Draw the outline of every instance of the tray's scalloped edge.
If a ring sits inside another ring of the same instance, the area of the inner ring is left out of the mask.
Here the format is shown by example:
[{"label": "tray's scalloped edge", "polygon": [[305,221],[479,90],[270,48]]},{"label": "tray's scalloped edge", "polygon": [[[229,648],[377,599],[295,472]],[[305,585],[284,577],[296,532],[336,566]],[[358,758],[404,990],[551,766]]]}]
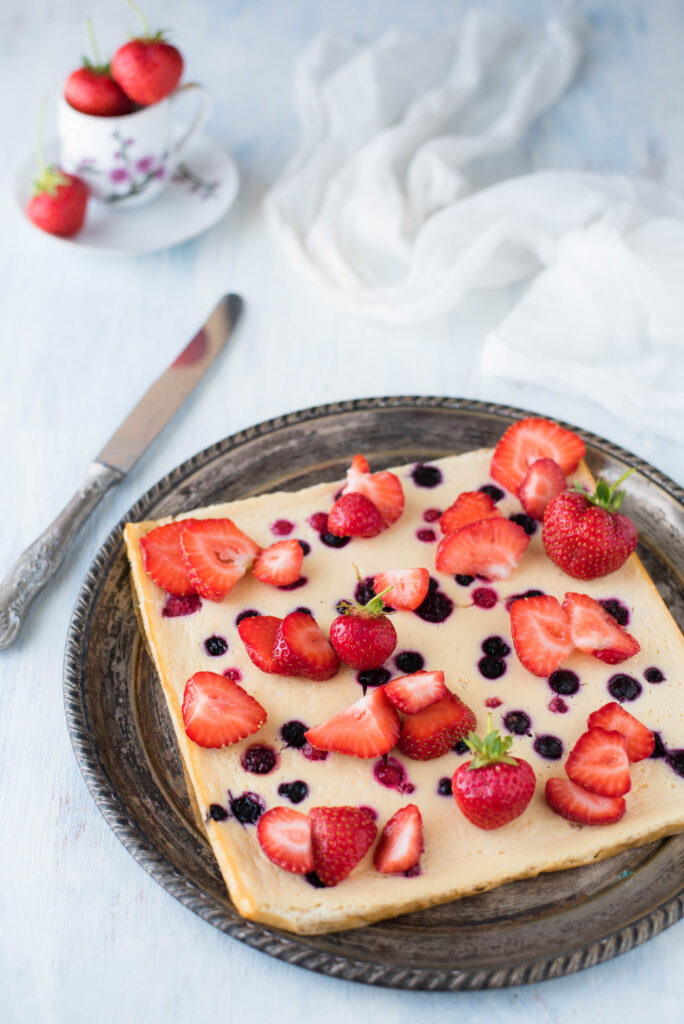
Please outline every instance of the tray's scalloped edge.
[{"label": "tray's scalloped edge", "polygon": [[[349,412],[401,406],[457,409],[516,420],[535,414],[518,408],[459,398],[423,396],[392,396],[344,401],[315,406],[267,420],[236,433],[194,455],[154,484],[114,527],[96,555],[82,585],[71,618],[64,656],[64,705],[69,734],[80,771],[98,807],[110,828],[139,864],[174,897],[207,922],[249,946],[285,962],[334,977],[379,986],[411,990],[448,991],[492,989],[531,983],[567,975],[618,956],[664,931],[684,917],[684,892],[613,934],[555,956],[505,967],[444,970],[396,968],[386,964],[373,964],[309,949],[301,939],[231,915],[178,871],[150,842],[126,811],[103,766],[85,714],[84,669],[90,610],[106,566],[122,542],[122,531],[126,521],[144,518],[155,501],[205,464],[252,439],[301,422]],[[684,490],[666,475],[624,449],[574,425],[562,423],[587,442],[617,460],[626,462],[684,505]]]}]

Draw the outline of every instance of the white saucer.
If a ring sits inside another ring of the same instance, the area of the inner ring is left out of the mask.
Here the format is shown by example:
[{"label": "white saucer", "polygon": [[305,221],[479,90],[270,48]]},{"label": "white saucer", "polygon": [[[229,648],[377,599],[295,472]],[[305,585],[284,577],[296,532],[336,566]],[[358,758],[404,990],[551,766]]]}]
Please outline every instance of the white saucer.
[{"label": "white saucer", "polygon": [[[238,193],[239,175],[237,165],[229,153],[206,135],[200,133],[166,189],[159,197],[148,204],[130,209],[118,209],[94,199],[89,199],[85,225],[76,237],[66,239],[40,233],[60,243],[108,253],[143,254],[165,250],[197,236],[215,224],[231,207]],[[31,197],[33,180],[36,174],[35,156],[30,156],[23,161],[18,171],[15,184],[15,198],[23,214]],[[56,139],[46,146],[47,161],[56,161]]]}]

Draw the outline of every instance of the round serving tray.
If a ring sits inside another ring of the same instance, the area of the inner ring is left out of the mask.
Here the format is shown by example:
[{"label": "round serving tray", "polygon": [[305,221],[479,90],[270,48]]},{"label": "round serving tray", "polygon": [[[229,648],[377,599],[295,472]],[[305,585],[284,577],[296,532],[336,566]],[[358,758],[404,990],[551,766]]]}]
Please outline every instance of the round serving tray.
[{"label": "round serving tray", "polygon": [[[193,818],[181,763],[161,690],[137,626],[121,532],[125,521],[155,518],[271,490],[295,490],[319,481],[341,479],[353,453],[362,450],[376,467],[430,459],[495,444],[508,424],[528,414],[522,410],[460,399],[432,397],[393,397],[356,400],[311,408],[256,425],[206,449],[171,472],[144,495],[113,530],[94,559],[74,608],[66,645],[64,679],[66,717],[76,757],[88,787],[110,827],[145,870],[181,902],[217,928],[263,952],[301,967],[349,980],[407,989],[454,990],[504,987],[564,975],[612,958],[659,933],[682,917],[684,886],[684,835],[659,841],[589,866],[516,882],[477,896],[352,930],[316,936],[297,936],[242,919],[231,904],[208,842]],[[684,490],[648,464],[603,439],[572,426],[587,444],[587,462],[594,473],[615,477],[631,466],[629,511],[642,535],[639,553],[681,628],[684,624]]]}]

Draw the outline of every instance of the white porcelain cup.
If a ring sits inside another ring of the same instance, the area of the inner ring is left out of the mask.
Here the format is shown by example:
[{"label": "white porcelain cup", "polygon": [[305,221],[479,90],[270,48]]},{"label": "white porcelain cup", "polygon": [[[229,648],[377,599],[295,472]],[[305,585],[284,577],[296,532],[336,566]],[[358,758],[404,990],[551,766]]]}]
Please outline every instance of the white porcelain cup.
[{"label": "white porcelain cup", "polygon": [[[102,117],[81,113],[60,98],[58,109],[59,164],[64,171],[78,176],[87,183],[92,195],[116,208],[130,208],[149,202],[162,192],[168,184],[191,142],[204,126],[211,112],[213,101],[204,86],[189,82],[158,103],[121,117]],[[201,103],[189,125],[180,132],[172,116],[177,100],[191,91],[195,92]]]}]

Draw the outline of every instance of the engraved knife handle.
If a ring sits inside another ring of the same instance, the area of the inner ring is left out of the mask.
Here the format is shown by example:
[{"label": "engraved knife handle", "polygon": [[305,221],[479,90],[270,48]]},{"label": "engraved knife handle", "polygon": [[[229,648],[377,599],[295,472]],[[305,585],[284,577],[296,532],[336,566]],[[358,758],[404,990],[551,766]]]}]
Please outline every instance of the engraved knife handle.
[{"label": "engraved knife handle", "polygon": [[39,537],[20,556],[5,579],[0,584],[0,650],[9,647],[18,635],[27,612],[34,598],[57,571],[81,527],[107,490],[122,479],[125,474],[104,464],[95,462],[90,467],[86,481],[64,509]]}]

